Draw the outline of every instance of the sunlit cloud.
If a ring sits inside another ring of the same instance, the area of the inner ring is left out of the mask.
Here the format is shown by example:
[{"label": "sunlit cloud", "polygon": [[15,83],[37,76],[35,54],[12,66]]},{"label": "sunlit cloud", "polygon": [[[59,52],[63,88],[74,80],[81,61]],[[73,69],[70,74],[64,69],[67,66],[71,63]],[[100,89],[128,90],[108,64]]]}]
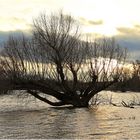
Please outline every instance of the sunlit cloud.
[{"label": "sunlit cloud", "polygon": [[99,19],[101,20],[88,20],[82,17],[80,18],[79,19],[79,20],[82,24],[86,26],[91,26],[89,25],[94,26],[102,25],[103,24],[103,20]]},{"label": "sunlit cloud", "polygon": [[16,17],[0,17],[0,24],[1,22],[0,27],[0,31],[8,31],[23,30],[23,31],[26,30],[30,30],[31,28],[31,24],[27,22],[26,21],[24,18]]},{"label": "sunlit cloud", "polygon": [[92,25],[102,25],[103,23],[103,21],[101,20],[93,21],[95,20],[89,20],[88,23]]},{"label": "sunlit cloud", "polygon": [[133,35],[137,36],[140,36],[140,25],[134,25],[134,26],[130,28],[126,27],[118,27],[117,30],[120,34],[130,36],[135,36]]}]

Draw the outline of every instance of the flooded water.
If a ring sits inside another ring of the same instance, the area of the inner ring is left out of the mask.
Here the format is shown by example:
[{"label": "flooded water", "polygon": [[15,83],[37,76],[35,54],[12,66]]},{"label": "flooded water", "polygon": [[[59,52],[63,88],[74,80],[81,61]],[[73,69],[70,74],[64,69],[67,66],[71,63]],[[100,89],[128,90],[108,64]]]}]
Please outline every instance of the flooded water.
[{"label": "flooded water", "polygon": [[[100,105],[96,108],[86,109],[80,108],[82,109],[58,108],[53,108],[39,101],[35,101],[30,98],[29,97],[28,102],[20,98],[20,99],[12,95],[7,96],[0,96],[0,139],[9,139],[7,138],[16,139],[56,139],[54,138],[61,139],[102,139],[100,140],[107,139],[140,139],[140,107],[135,105],[135,108],[117,107],[110,105],[105,104]],[[105,95],[103,99],[107,101],[112,95],[112,101],[119,105],[122,100],[127,102],[131,100],[136,101],[136,99],[140,99],[140,93],[121,93],[105,92],[100,93]]]}]

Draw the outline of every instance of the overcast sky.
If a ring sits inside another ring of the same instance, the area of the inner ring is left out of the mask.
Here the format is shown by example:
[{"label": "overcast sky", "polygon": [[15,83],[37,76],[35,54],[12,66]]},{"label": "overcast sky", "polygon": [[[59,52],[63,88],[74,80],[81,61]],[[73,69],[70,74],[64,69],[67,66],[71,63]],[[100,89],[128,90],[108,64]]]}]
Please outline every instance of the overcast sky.
[{"label": "overcast sky", "polygon": [[79,20],[83,26],[83,32],[93,34],[93,36],[98,36],[102,35],[112,37],[110,36],[115,36],[116,40],[123,46],[127,47],[131,53],[131,57],[136,59],[140,59],[140,0],[0,0],[0,42],[4,41],[11,32],[16,34],[20,31],[23,31],[27,33],[31,30],[32,19],[37,16],[38,16],[40,12],[45,12],[48,14],[53,11],[57,11],[62,8],[64,12],[69,13]]}]

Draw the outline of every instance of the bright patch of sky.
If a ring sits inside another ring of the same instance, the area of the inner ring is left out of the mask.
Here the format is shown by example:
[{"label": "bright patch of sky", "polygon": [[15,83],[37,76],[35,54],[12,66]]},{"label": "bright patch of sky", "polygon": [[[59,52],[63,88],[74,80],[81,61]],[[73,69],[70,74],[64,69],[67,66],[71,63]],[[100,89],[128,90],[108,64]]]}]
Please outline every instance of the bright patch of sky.
[{"label": "bright patch of sky", "polygon": [[[54,11],[61,9],[65,10],[64,11],[73,15],[78,19],[82,18],[84,19],[83,24],[87,22],[88,21],[92,21],[91,24],[85,25],[83,31],[87,33],[95,33],[100,34],[107,35],[111,36],[119,33],[119,32],[116,27],[132,27],[137,24],[140,24],[140,15],[139,17],[140,10],[139,5],[140,7],[140,1],[138,0],[0,0],[0,31],[23,30],[29,30],[31,27],[32,19],[38,15],[39,15],[39,13],[44,11],[48,13]],[[97,22],[95,21],[102,21],[102,23],[97,24],[93,24]]]}]

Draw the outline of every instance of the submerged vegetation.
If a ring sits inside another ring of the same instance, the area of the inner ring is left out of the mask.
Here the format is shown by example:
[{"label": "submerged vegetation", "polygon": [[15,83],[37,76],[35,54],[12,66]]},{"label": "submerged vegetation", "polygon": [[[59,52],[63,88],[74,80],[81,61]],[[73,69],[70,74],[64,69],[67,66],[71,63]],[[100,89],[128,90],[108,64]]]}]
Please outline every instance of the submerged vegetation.
[{"label": "submerged vegetation", "polygon": [[[58,14],[52,14],[48,16],[44,14],[42,14],[33,21],[33,28],[32,37],[33,38],[29,39],[24,36],[16,38],[14,37],[9,37],[9,40],[4,44],[4,48],[1,52],[0,63],[0,87],[1,93],[5,94],[11,91],[19,90],[23,95],[23,91],[32,95],[38,99],[47,103],[53,106],[71,105],[75,107],[89,107],[89,101],[99,92],[120,81],[124,73],[124,67],[126,56],[126,50],[120,47],[115,43],[114,39],[101,39],[93,40],[89,39],[83,40],[82,35],[79,30],[80,29],[77,21],[73,17],[69,15],[65,15],[61,12]],[[53,100],[53,101],[47,96],[52,96],[56,98],[57,101]]]}]

